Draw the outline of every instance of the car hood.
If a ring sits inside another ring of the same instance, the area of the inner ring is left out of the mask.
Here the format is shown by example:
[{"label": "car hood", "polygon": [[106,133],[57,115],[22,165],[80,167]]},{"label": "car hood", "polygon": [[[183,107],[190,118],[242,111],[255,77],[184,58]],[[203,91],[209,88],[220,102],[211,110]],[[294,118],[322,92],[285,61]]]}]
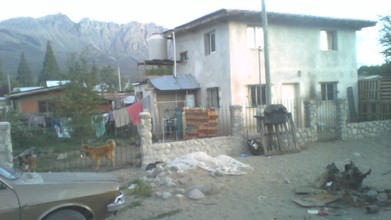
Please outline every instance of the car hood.
[{"label": "car hood", "polygon": [[20,177],[16,182],[19,184],[29,184],[50,183],[56,183],[89,182],[117,182],[117,179],[113,175],[105,173],[66,173],[63,172],[59,173],[23,173]]}]

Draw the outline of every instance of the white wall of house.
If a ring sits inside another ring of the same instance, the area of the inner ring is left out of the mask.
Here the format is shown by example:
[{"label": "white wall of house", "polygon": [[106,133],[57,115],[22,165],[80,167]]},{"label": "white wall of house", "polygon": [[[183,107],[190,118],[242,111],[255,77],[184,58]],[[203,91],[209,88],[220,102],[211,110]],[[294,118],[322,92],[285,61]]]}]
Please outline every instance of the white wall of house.
[{"label": "white wall of house", "polygon": [[[273,84],[272,89],[273,98],[281,98],[281,86],[285,83],[300,83],[300,94],[302,98],[307,98],[311,95],[309,90],[311,85],[315,88],[317,97],[320,97],[320,82],[337,82],[338,92],[338,98],[346,98],[346,88],[352,86],[357,92],[357,78],[356,47],[356,39],[354,30],[329,29],[337,32],[338,46],[337,50],[329,50],[325,51],[320,49],[320,35],[321,27],[299,27],[279,25],[270,25],[269,29],[270,47],[269,45],[271,78]],[[299,72],[300,70],[301,76],[299,77]]]},{"label": "white wall of house", "polygon": [[[206,88],[219,87],[219,93],[220,103],[231,103],[231,99],[230,76],[229,49],[228,42],[228,26],[223,24],[224,25],[214,25],[203,28],[194,32],[190,32],[176,36],[177,56],[178,58],[181,52],[187,51],[189,60],[182,64],[177,65],[177,73],[191,74],[194,75],[197,81],[200,85],[200,90],[197,99],[197,103],[201,106],[206,106]],[[215,30],[216,36],[216,52],[207,55],[205,54],[204,39],[205,34],[210,32]]]},{"label": "white wall of house", "polygon": [[[298,95],[302,98],[309,98],[311,85],[314,89],[316,97],[320,98],[320,82],[337,82],[338,98],[346,98],[346,87],[353,87],[353,92],[357,92],[356,38],[355,30],[337,29],[326,29],[337,32],[338,43],[337,50],[321,51],[320,46],[320,32],[322,27],[311,27],[269,24],[269,42],[270,68],[272,87],[272,99],[281,99],[285,97],[283,91],[284,85],[293,84],[298,86]],[[249,105],[248,86],[260,83],[259,76],[258,49],[248,48],[246,27],[250,24],[237,22],[219,23],[182,34],[176,35],[177,57],[182,52],[187,51],[189,60],[177,66],[178,72],[193,74],[201,86],[199,103],[205,106],[206,98],[206,88],[219,87],[220,97],[220,104],[232,104]],[[216,34],[216,52],[206,56],[204,48],[204,34],[214,30]],[[261,57],[261,82],[265,83],[264,57],[262,52]]]}]

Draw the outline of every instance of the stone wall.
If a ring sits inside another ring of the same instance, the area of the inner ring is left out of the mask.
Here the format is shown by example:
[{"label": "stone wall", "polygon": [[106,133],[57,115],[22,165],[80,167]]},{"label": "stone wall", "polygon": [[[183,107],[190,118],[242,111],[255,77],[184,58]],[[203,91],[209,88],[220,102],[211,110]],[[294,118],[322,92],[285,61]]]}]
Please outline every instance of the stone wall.
[{"label": "stone wall", "polygon": [[344,139],[343,140],[355,139],[378,136],[381,134],[387,133],[388,132],[390,136],[391,134],[391,120],[387,120],[383,121],[372,121],[368,122],[352,123],[347,124],[346,129],[346,135]]},{"label": "stone wall", "polygon": [[12,146],[10,128],[11,128],[10,123],[6,122],[0,122],[0,161],[1,161],[11,166],[13,165]]},{"label": "stone wall", "polygon": [[337,138],[342,140],[357,139],[361,138],[377,136],[389,132],[391,135],[391,120],[377,121],[373,121],[353,123],[348,123],[348,105],[347,100],[337,100],[337,126],[336,130],[337,134]]},{"label": "stone wall", "polygon": [[317,126],[318,114],[317,110],[316,101],[312,100],[308,100],[304,102],[305,126],[305,128],[298,128],[297,131],[297,139],[300,146],[306,145],[306,144],[310,142],[314,142],[318,140],[317,137]]},{"label": "stone wall", "polygon": [[201,151],[206,153],[211,156],[217,156],[222,154],[234,156],[238,156],[246,150],[246,142],[242,134],[242,129],[241,114],[242,108],[239,106],[232,106],[231,108],[232,132],[233,135],[220,137],[202,138],[183,141],[160,143],[152,143],[152,135],[151,131],[152,127],[150,114],[147,112],[140,113],[140,125],[141,145],[142,167],[144,167],[148,164],[158,161],[163,161],[165,162],[170,161],[180,156],[195,152]]},{"label": "stone wall", "polygon": [[[243,153],[247,153],[247,139],[243,134],[242,106],[231,106],[231,136],[216,137],[164,143],[153,143],[151,130],[152,128],[150,113],[144,112],[140,113],[141,127],[140,125],[142,164],[143,167],[150,163],[158,161],[170,161],[180,156],[194,152],[201,151],[213,156],[224,154],[232,156],[239,156]],[[346,100],[336,100],[336,138],[342,140],[353,139],[379,135],[385,132],[391,132],[391,120],[354,123],[348,123],[348,106]],[[311,142],[315,142],[318,140],[317,127],[318,114],[316,101],[311,100],[304,103],[305,109],[306,128],[298,128],[296,136],[300,147]]]}]

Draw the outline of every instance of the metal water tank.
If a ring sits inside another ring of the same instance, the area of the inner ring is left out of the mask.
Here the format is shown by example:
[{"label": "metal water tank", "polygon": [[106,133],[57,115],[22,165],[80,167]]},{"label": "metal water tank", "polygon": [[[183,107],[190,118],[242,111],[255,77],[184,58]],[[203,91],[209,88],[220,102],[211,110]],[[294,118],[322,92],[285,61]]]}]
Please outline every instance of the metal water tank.
[{"label": "metal water tank", "polygon": [[148,56],[149,60],[166,60],[167,58],[167,41],[162,34],[154,34],[147,40],[148,46]]}]

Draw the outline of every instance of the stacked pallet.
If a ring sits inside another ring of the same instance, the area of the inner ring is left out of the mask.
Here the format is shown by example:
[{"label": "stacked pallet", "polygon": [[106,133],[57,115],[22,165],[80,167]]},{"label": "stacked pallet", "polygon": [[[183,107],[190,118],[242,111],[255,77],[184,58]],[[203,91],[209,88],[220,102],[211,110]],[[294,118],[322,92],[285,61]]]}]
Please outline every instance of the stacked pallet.
[{"label": "stacked pallet", "polygon": [[217,135],[217,125],[218,115],[215,109],[209,108],[185,108],[185,122],[186,126],[184,134],[184,139],[189,139],[209,137],[213,137]]}]

